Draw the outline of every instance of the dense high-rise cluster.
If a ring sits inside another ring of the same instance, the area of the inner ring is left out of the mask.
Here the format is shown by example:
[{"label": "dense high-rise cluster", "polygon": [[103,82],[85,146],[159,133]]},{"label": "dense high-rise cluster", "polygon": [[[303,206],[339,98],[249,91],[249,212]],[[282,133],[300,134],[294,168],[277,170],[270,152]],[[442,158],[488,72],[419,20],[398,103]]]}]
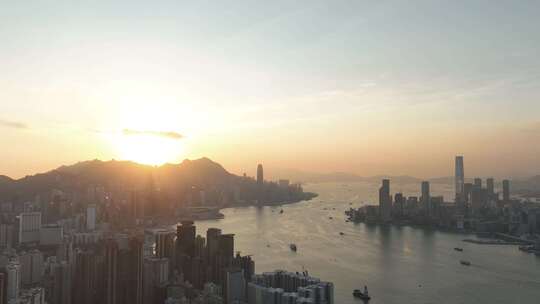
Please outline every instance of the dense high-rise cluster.
[{"label": "dense high-rise cluster", "polygon": [[505,233],[518,236],[528,233],[540,232],[540,209],[535,205],[517,198],[512,198],[510,194],[510,181],[505,179],[499,184],[502,194],[496,191],[496,182],[493,177],[486,178],[484,185],[482,178],[475,178],[469,183],[465,178],[463,156],[456,156],[455,161],[455,200],[447,203],[442,196],[432,195],[429,181],[422,181],[419,190],[420,196],[406,196],[402,193],[396,193],[392,198],[389,179],[383,179],[379,192],[379,206],[369,205],[356,210],[352,209],[346,212],[352,220],[372,222],[426,225],[462,230],[472,230],[480,232]]},{"label": "dense high-rise cluster", "polygon": [[[206,159],[150,169],[126,162],[86,162],[74,166],[77,176],[65,173],[71,169],[64,169],[30,178],[0,193],[0,304],[90,304],[99,303],[110,304],[247,303],[247,285],[254,273],[254,261],[248,256],[242,256],[234,251],[234,234],[224,234],[220,229],[209,228],[205,236],[197,235],[193,219],[219,218],[219,209],[226,206],[283,203],[312,198],[314,194],[304,193],[300,184],[290,184],[287,179],[276,182],[264,181],[262,165],[258,166],[256,178],[235,176],[225,171],[221,166]],[[176,230],[153,228],[158,227],[171,227],[181,221]],[[10,191],[20,186],[23,191]]]},{"label": "dense high-rise cluster", "polygon": [[[250,256],[243,256],[234,250],[234,234],[225,234],[218,228],[207,229],[205,237],[198,235],[193,221],[183,221],[173,230],[157,228],[131,229],[125,231],[87,230],[95,225],[81,225],[84,230],[64,235],[63,226],[49,224],[41,226],[41,212],[19,214],[19,232],[14,243],[4,240],[8,244],[0,258],[0,304],[92,304],[96,303],[113,304],[177,304],[189,303],[210,304],[216,303],[227,304],[267,304],[258,296],[249,298],[255,284],[261,284],[260,278],[268,275],[254,276],[255,265]],[[277,292],[281,289],[287,298],[287,302],[270,302],[275,303],[311,303],[332,304],[331,283],[323,283],[304,274],[286,275],[296,282],[293,291],[290,286],[275,285],[279,280],[265,287],[275,287]],[[318,299],[324,295],[324,301],[305,302],[310,298]],[[95,221],[92,215],[89,220]]]},{"label": "dense high-rise cluster", "polygon": [[253,276],[252,281],[248,285],[248,302],[259,304],[299,304],[303,303],[318,304],[334,304],[333,295],[334,291],[333,284],[329,282],[322,282],[320,279],[309,276],[306,272],[300,273],[295,273],[283,271],[277,271],[273,272],[266,272],[262,274]]}]

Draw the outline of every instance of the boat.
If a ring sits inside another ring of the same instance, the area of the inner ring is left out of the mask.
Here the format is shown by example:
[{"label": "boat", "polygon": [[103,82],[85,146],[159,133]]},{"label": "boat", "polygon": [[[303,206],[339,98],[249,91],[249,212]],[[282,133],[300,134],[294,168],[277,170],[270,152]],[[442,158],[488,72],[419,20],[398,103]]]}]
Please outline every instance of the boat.
[{"label": "boat", "polygon": [[460,262],[462,265],[469,266],[471,265],[471,262],[463,260],[460,261]]},{"label": "boat", "polygon": [[457,251],[462,252],[463,250],[463,248],[455,247],[454,250]]},{"label": "boat", "polygon": [[343,236],[345,234],[342,232],[338,233]]},{"label": "boat", "polygon": [[519,246],[518,249],[521,251],[526,252],[530,253],[528,252],[533,252],[534,250],[534,246],[521,245],[523,246]]},{"label": "boat", "polygon": [[353,292],[353,296],[360,299],[365,300],[367,301],[371,299],[371,298],[368,293],[367,286],[364,286],[364,292],[358,289],[355,289]]},{"label": "boat", "polygon": [[290,249],[295,252],[297,251],[297,246],[294,244],[290,244]]}]

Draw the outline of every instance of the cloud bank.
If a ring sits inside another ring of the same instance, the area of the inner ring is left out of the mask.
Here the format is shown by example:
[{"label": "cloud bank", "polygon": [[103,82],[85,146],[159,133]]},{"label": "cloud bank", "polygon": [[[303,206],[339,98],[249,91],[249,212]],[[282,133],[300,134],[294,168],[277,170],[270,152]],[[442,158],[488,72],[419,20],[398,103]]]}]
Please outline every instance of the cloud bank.
[{"label": "cloud bank", "polygon": [[0,119],[0,127],[14,128],[17,129],[25,129],[29,127],[25,124],[21,122],[19,122],[4,120]]},{"label": "cloud bank", "polygon": [[159,131],[139,130],[127,129],[123,129],[123,134],[128,136],[137,135],[145,135],[161,137],[177,140],[184,138],[185,137],[181,134],[173,131]]}]

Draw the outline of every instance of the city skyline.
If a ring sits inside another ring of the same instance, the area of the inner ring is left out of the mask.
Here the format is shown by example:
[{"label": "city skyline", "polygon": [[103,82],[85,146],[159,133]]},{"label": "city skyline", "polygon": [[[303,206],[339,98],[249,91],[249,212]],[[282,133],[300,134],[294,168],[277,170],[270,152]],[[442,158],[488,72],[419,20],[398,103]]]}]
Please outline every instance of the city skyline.
[{"label": "city skyline", "polygon": [[0,2],[0,304],[351,304],[452,303],[529,304],[540,300],[540,42],[540,0],[474,0],[465,1],[403,0],[239,0],[235,1],[135,0],[31,0]]},{"label": "city skyline", "polygon": [[[313,177],[327,176],[329,182],[333,178],[337,181],[349,179],[354,180],[360,178],[372,179],[375,178],[412,178],[420,180],[424,179],[427,180],[435,179],[442,183],[442,179],[453,179],[453,181],[448,180],[447,183],[453,183],[456,188],[456,194],[458,188],[456,172],[449,172],[445,175],[425,176],[417,176],[405,174],[386,174],[382,173],[371,175],[362,175],[347,171],[316,172],[310,171],[305,171],[292,168],[265,168],[264,180],[278,181],[282,178],[292,178],[297,182],[308,182]],[[64,167],[75,166],[79,164],[87,163],[96,161],[105,163],[112,162],[126,162],[149,167],[150,168],[160,168],[170,166],[177,166],[186,161],[190,162],[208,159],[206,156],[198,159],[185,159],[181,162],[177,163],[173,163],[167,162],[163,164],[155,165],[138,162],[131,160],[118,160],[114,159],[106,160],[97,159],[80,161],[69,164],[62,164],[57,167],[51,168],[41,171],[27,174],[23,176],[12,176],[1,174],[0,175],[13,180],[20,180],[24,178],[51,172]],[[483,175],[464,175],[462,183],[466,180],[473,181],[478,178],[485,179],[489,182],[490,179],[509,179],[524,180],[538,176],[540,174],[511,176],[487,174]],[[251,167],[234,171],[224,167],[229,173],[239,176],[245,175],[262,181],[263,176],[262,169],[262,164],[257,164],[255,168]],[[305,177],[304,178],[296,177],[297,175]],[[463,159],[463,156],[455,156],[460,158]],[[345,177],[341,176],[343,173]]]},{"label": "city skyline", "polygon": [[241,2],[218,4],[163,1],[158,6],[145,3],[67,3],[52,1],[1,4],[0,95],[0,173],[16,178],[88,159],[125,159],[154,165],[208,156],[238,174],[262,161],[269,168],[292,168],[313,172],[351,172],[362,175],[448,176],[453,166],[447,160],[458,154],[467,156],[471,176],[525,176],[538,174],[540,91],[538,82],[540,41],[534,38],[540,25],[535,13],[540,10],[538,2],[474,1],[466,3],[421,1],[414,5],[401,1],[341,1],[330,4],[321,0],[305,2]]}]

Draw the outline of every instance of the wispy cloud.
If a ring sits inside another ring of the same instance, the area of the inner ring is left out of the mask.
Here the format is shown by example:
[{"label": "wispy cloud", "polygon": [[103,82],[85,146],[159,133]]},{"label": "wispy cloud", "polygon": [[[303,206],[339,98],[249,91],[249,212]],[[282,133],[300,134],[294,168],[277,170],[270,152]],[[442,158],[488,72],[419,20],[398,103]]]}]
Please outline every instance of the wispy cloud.
[{"label": "wispy cloud", "polygon": [[135,135],[145,135],[161,137],[177,140],[184,138],[185,137],[181,134],[173,131],[159,131],[141,130],[127,129],[123,129],[123,134],[128,136]]},{"label": "wispy cloud", "polygon": [[0,127],[14,128],[17,129],[27,129],[28,127],[27,125],[21,122],[12,121],[4,120],[0,119]]}]

